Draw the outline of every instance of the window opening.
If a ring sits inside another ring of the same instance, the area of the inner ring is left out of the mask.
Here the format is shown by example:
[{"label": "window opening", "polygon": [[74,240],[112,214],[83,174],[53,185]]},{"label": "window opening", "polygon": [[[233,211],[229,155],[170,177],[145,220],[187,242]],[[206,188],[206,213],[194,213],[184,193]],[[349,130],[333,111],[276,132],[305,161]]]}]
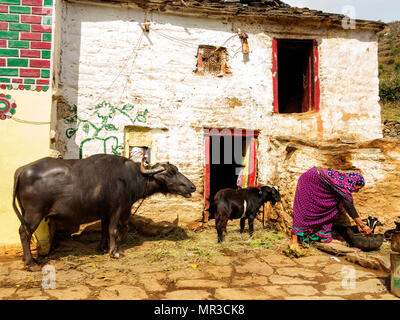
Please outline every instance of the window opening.
[{"label": "window opening", "polygon": [[298,113],[310,111],[318,111],[319,97],[318,63],[317,41],[311,40],[274,39],[274,72],[274,86],[276,86],[274,93],[274,111],[281,113]]}]

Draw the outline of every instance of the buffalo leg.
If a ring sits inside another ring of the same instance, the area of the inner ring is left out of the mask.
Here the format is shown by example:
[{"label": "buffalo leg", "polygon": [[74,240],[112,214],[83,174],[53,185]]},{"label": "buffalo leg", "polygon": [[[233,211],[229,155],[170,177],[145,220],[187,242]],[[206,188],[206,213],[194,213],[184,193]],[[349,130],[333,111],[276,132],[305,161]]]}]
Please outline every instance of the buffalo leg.
[{"label": "buffalo leg", "polygon": [[21,223],[19,231],[23,253],[23,260],[26,267],[33,270],[38,264],[36,260],[32,256],[30,245],[31,239],[33,234],[41,222],[42,218],[40,214],[26,214],[24,219],[29,229],[28,231]]},{"label": "buffalo leg", "polygon": [[126,242],[128,238],[129,225],[129,216],[128,219],[121,220],[119,224],[118,237],[118,242],[120,243],[124,243]]},{"label": "buffalo leg", "polygon": [[118,224],[120,217],[120,211],[118,211],[111,217],[110,222],[108,227],[109,233],[109,253],[112,258],[120,258],[124,256],[123,254],[117,252],[117,246],[116,241],[118,233]]},{"label": "buffalo leg", "polygon": [[100,243],[98,247],[98,251],[103,252],[107,252],[109,248],[109,223],[108,218],[103,218],[101,221],[101,226],[102,234]]},{"label": "buffalo leg", "polygon": [[241,218],[240,221],[240,233],[243,233],[245,225],[245,222],[246,218]]}]

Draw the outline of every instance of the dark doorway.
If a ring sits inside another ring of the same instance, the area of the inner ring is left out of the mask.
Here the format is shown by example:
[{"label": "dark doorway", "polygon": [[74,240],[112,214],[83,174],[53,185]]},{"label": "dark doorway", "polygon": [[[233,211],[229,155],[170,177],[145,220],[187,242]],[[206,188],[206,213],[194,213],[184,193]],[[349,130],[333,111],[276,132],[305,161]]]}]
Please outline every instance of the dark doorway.
[{"label": "dark doorway", "polygon": [[205,163],[204,190],[204,203],[203,222],[207,222],[209,218],[209,206],[216,193],[223,188],[230,188],[237,189],[238,187],[243,188],[256,185],[257,175],[257,143],[258,131],[237,129],[204,129]]},{"label": "dark doorway", "polygon": [[277,39],[278,85],[278,99],[279,113],[297,113],[310,111],[312,109],[313,85],[314,68],[313,65],[313,40],[281,40]]},{"label": "dark doorway", "polygon": [[244,168],[244,162],[247,150],[251,140],[247,137],[243,136],[211,136],[210,145],[211,146],[210,151],[210,199],[213,199],[216,193],[223,188],[230,188],[237,189],[237,182],[239,173],[242,168]]}]

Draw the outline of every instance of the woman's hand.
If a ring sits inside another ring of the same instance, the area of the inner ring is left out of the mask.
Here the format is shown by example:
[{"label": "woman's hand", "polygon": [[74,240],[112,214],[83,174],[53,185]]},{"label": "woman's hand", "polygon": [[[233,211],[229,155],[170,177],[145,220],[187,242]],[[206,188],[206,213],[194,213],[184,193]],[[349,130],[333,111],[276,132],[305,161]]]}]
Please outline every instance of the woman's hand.
[{"label": "woman's hand", "polygon": [[372,230],[367,225],[363,225],[362,227],[359,225],[357,225],[359,232],[362,232],[366,234],[367,235],[371,234],[372,232]]}]

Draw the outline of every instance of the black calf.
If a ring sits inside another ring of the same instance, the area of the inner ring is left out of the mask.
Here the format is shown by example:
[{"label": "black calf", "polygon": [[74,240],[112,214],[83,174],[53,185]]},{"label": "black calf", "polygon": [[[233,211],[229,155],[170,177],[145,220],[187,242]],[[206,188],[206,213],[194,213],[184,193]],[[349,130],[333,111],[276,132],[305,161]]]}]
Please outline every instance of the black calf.
[{"label": "black calf", "polygon": [[244,229],[246,219],[248,219],[250,237],[251,235],[252,237],[254,229],[253,222],[258,213],[259,209],[264,202],[271,201],[272,205],[281,200],[277,187],[271,186],[263,186],[260,188],[252,187],[236,190],[227,188],[217,192],[209,208],[210,214],[215,217],[216,228],[218,236],[218,242],[223,242],[223,231],[226,231],[226,226],[229,219],[240,219],[240,232],[242,233]]}]

